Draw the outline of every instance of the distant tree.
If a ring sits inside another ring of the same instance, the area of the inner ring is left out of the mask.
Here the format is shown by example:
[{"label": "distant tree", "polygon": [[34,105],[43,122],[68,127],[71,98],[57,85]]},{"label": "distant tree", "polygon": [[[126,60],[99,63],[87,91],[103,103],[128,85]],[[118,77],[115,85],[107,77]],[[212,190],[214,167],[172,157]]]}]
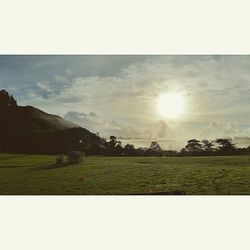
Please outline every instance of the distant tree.
[{"label": "distant tree", "polygon": [[237,154],[242,155],[246,155],[250,153],[248,148],[237,148],[236,151],[237,149]]},{"label": "distant tree", "polygon": [[163,152],[159,144],[155,141],[153,142],[152,142],[149,149],[147,150],[148,154],[148,155],[157,156],[162,156],[163,154]]},{"label": "distant tree", "polygon": [[110,136],[110,139],[108,143],[109,145],[110,150],[113,151],[114,151],[114,149],[117,143],[117,140],[115,136]]},{"label": "distant tree", "polygon": [[10,94],[6,91],[5,90],[1,90],[0,93],[0,106],[5,107],[17,107],[17,103],[13,96],[12,95],[8,95]]},{"label": "distant tree", "polygon": [[180,152],[181,157],[182,156],[184,156],[188,155],[188,151],[184,148],[182,148]]},{"label": "distant tree", "polygon": [[119,156],[117,155],[122,155],[123,150],[122,146],[122,142],[121,141],[117,141],[117,138],[114,136],[110,136],[109,142],[107,143],[108,153],[110,155],[114,155]]},{"label": "distant tree", "polygon": [[114,155],[118,156],[122,155],[123,152],[122,143],[121,141],[117,141],[117,142],[114,149]]},{"label": "distant tree", "polygon": [[216,143],[219,144],[219,152],[223,154],[232,154],[236,153],[237,150],[236,147],[231,138],[220,138],[215,140]]},{"label": "distant tree", "polygon": [[136,155],[139,156],[146,156],[148,151],[148,148],[144,148],[140,147],[136,149]]},{"label": "distant tree", "polygon": [[136,154],[136,151],[134,145],[130,144],[126,144],[124,148],[124,151],[125,155],[130,156],[132,156]]},{"label": "distant tree", "polygon": [[13,108],[17,107],[17,103],[13,96],[11,94],[9,102],[9,106]]},{"label": "distant tree", "polygon": [[63,165],[64,161],[64,157],[62,153],[60,156],[59,154],[56,158],[56,165]]},{"label": "distant tree", "polygon": [[174,150],[165,150],[167,151],[163,151],[163,155],[167,157],[176,156],[178,155],[178,151]]},{"label": "distant tree", "polygon": [[8,92],[4,90],[1,90],[0,93],[0,106],[5,107],[9,107],[10,103],[10,96]]},{"label": "distant tree", "polygon": [[155,141],[153,142],[151,142],[150,149],[150,150],[158,152],[162,151],[162,150],[159,144]]},{"label": "distant tree", "polygon": [[78,151],[70,151],[67,156],[68,161],[70,164],[74,164],[79,163],[83,161],[84,154],[82,152]]},{"label": "distant tree", "polygon": [[185,147],[185,151],[192,155],[196,155],[201,153],[202,151],[202,145],[199,140],[196,139],[192,139],[188,141],[186,146]]},{"label": "distant tree", "polygon": [[210,154],[215,151],[214,145],[213,142],[210,141],[206,139],[202,140],[203,147],[202,145],[204,151],[209,154]]}]

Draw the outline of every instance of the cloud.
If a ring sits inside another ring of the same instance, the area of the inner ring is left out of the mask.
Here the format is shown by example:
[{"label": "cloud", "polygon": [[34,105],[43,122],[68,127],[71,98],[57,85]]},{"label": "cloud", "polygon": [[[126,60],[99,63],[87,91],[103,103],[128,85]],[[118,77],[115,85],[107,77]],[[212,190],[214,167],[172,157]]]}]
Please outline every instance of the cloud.
[{"label": "cloud", "polygon": [[106,126],[105,124],[106,122],[93,112],[88,113],[88,114],[76,112],[74,111],[69,111],[71,112],[67,112],[64,116],[65,119],[73,122],[91,131],[92,132],[98,132],[100,128],[100,127],[104,127]]},{"label": "cloud", "polygon": [[[148,127],[140,126],[134,126],[126,122],[117,121],[111,120],[106,120],[102,118],[97,114],[93,112],[89,112],[88,114],[84,113],[80,113],[75,111],[69,111],[64,116],[65,119],[73,122],[93,132],[98,132],[101,136],[108,137],[111,135],[120,136],[128,138],[128,137],[133,138],[166,138],[172,135],[172,131],[166,123],[165,121],[159,121],[158,123],[152,124]],[[154,126],[154,130],[150,129]]]},{"label": "cloud", "polygon": [[164,120],[160,120],[162,121],[159,121],[158,126],[159,124],[158,137],[159,138],[167,138],[172,137],[173,134],[171,130],[167,124]]},{"label": "cloud", "polygon": [[[247,128],[250,121],[249,115],[250,95],[250,56],[133,56],[129,57],[123,56],[63,56],[59,57],[53,56],[36,57],[0,58],[0,84],[2,88],[10,86],[13,90],[13,94],[22,105],[33,105],[48,112],[68,116],[75,122],[79,123],[92,131],[102,131],[107,134],[113,134],[125,136],[152,137],[179,137],[186,138],[202,134],[205,137],[230,136],[247,134]],[[155,107],[157,96],[164,92],[177,92],[182,94],[187,104],[185,112],[178,122],[178,126],[162,120]]]},{"label": "cloud", "polygon": [[238,126],[234,123],[232,122],[227,123],[224,127],[223,132],[226,136],[233,137],[238,135],[239,134],[238,130]]},{"label": "cloud", "polygon": [[71,111],[63,115],[65,119],[73,122],[93,132],[97,132],[101,134],[101,136],[109,137],[111,135],[127,137],[136,137],[134,136],[141,137],[148,136],[149,131],[142,129],[134,127],[124,122],[114,121],[108,121],[101,118],[100,116],[93,112],[89,112],[88,114],[84,113],[80,113],[75,111]]},{"label": "cloud", "polygon": [[40,91],[44,92],[44,91],[48,93],[53,93],[53,90],[49,82],[47,81],[38,81],[37,83],[36,81],[36,86],[38,87]]},{"label": "cloud", "polygon": [[211,122],[208,127],[204,128],[201,133],[200,136],[205,138],[212,139],[218,138],[221,137],[229,137],[233,138],[240,135],[240,133],[237,124],[232,122],[223,123]]}]

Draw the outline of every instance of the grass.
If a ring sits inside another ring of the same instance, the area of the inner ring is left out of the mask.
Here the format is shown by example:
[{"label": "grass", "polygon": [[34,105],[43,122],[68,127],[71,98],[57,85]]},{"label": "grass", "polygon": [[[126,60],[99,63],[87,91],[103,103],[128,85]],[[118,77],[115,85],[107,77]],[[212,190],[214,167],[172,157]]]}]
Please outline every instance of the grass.
[{"label": "grass", "polygon": [[200,157],[171,157],[167,158],[141,157],[86,157],[83,163],[58,167],[53,166],[56,156],[51,156],[12,154],[0,154],[0,194],[105,194],[133,194],[153,192],[166,192],[178,190],[184,190],[186,194],[191,195],[195,194],[200,195],[212,195],[216,194],[231,195],[250,194],[250,156]]}]

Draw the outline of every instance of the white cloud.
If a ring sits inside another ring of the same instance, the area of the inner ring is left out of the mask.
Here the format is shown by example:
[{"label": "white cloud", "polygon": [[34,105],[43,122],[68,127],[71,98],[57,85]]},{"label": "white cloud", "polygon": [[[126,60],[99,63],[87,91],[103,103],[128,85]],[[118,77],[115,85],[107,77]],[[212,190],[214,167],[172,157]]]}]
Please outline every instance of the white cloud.
[{"label": "white cloud", "polygon": [[229,137],[233,138],[241,135],[241,133],[239,131],[237,124],[232,122],[223,123],[211,122],[208,127],[204,128],[201,133],[200,136],[200,137],[204,138],[213,139],[223,137]]},{"label": "white cloud", "polygon": [[[83,67],[84,75],[79,68],[77,74],[73,65],[68,65],[64,71],[55,73],[50,79],[36,81],[36,88],[28,91],[32,99],[23,97],[23,102],[27,102],[52,113],[63,115],[73,110],[75,112],[74,119],[79,119],[80,125],[86,126],[92,131],[97,131],[101,129],[106,133],[128,136],[135,135],[149,137],[181,137],[186,138],[201,135],[205,137],[232,136],[244,134],[242,126],[250,123],[249,112],[250,98],[250,76],[249,72],[250,64],[250,57],[239,56],[223,56],[219,57],[213,56],[171,56],[167,57],[148,57],[144,60],[131,60],[126,63],[115,65],[120,60],[110,60],[108,66],[104,57],[100,59],[93,57],[90,63],[91,67]],[[179,92],[185,97],[187,106],[185,113],[176,124],[166,121],[160,121],[164,118],[159,116],[155,107],[156,97],[163,92]],[[102,117],[92,117],[89,112],[94,112]],[[84,69],[88,68],[89,73]]]},{"label": "white cloud", "polygon": [[36,86],[42,91],[44,91],[49,93],[53,93],[53,90],[51,84],[47,81],[38,81],[37,83],[36,81]]}]

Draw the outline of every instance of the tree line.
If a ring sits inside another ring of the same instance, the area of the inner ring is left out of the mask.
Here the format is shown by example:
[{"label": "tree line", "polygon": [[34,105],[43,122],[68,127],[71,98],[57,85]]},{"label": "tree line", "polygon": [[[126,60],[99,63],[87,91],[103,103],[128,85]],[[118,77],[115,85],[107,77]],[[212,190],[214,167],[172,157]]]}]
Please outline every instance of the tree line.
[{"label": "tree line", "polygon": [[160,156],[158,157],[167,156],[165,157],[174,156],[205,156],[228,155],[243,155],[250,154],[250,146],[246,148],[238,148],[231,138],[219,138],[215,140],[208,140],[206,139],[202,140],[192,139],[188,140],[186,146],[179,151],[175,150],[163,150],[157,142],[153,141],[150,146],[151,147],[145,148],[136,148],[131,144],[126,144],[123,148],[122,142],[118,140],[115,136],[110,136],[109,141],[106,142],[106,149],[103,153],[110,156]]}]

